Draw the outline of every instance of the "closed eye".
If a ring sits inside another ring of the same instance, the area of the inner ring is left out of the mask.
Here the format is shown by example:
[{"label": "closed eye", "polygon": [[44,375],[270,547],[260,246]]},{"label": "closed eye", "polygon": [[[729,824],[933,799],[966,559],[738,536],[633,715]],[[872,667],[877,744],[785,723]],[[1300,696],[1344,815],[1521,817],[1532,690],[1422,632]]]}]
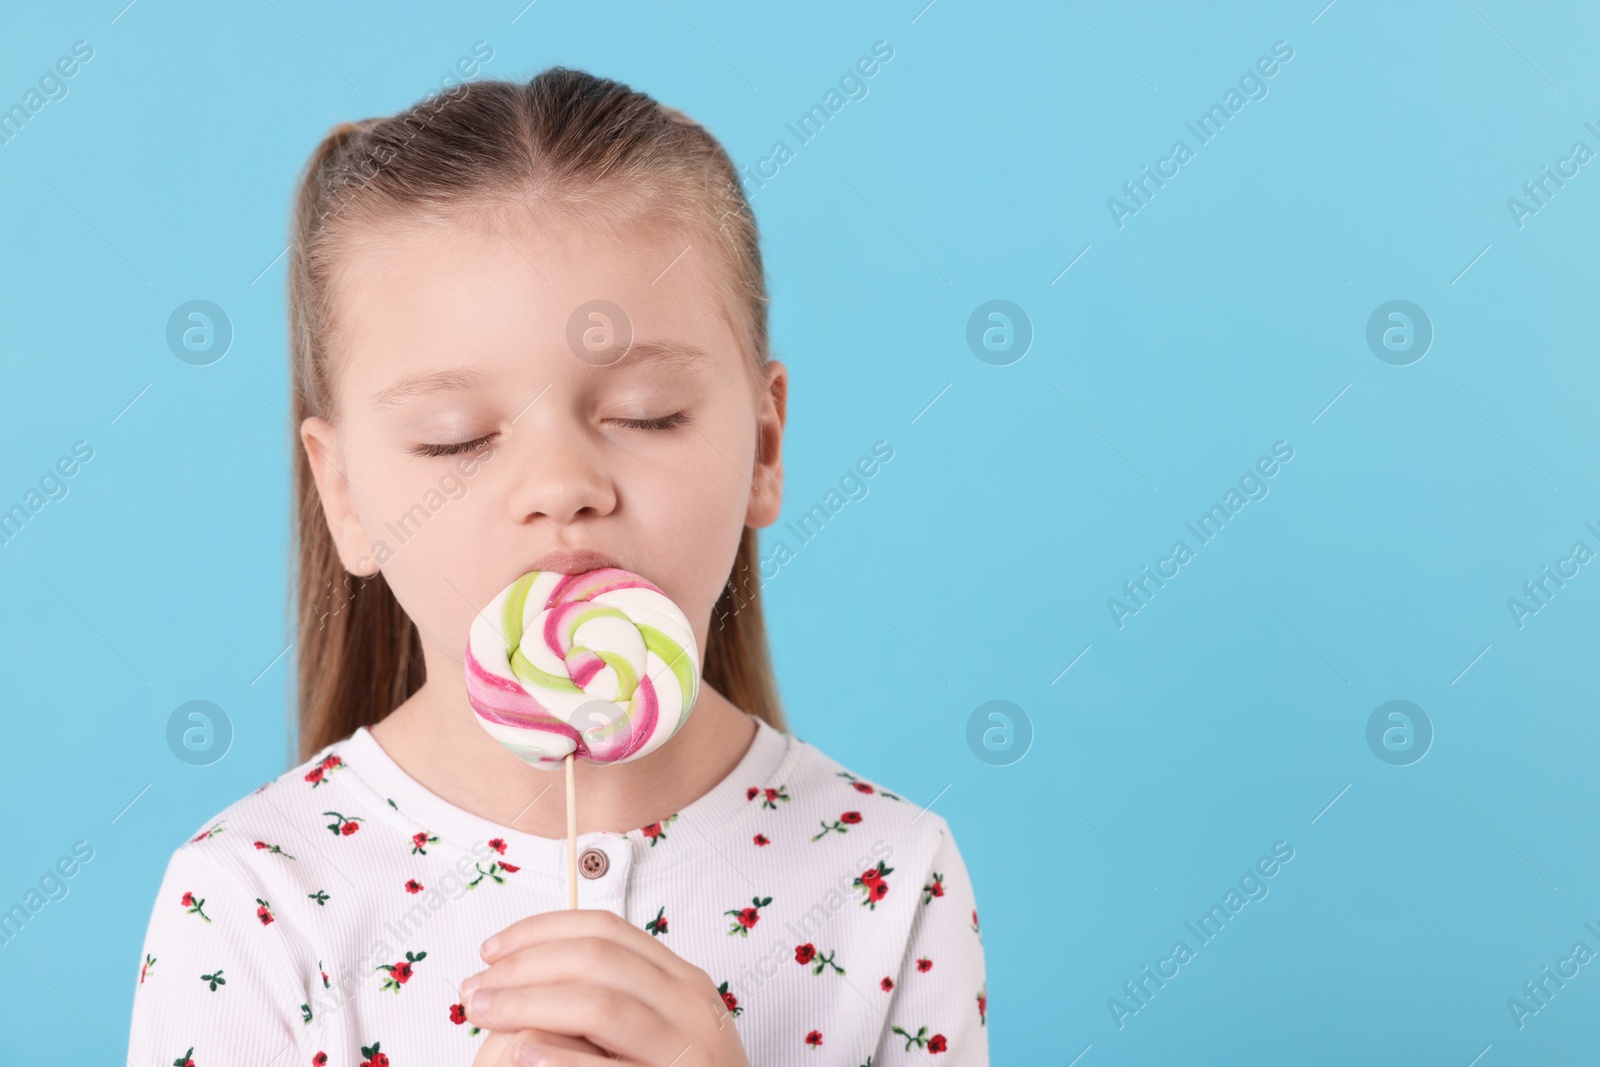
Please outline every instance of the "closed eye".
[{"label": "closed eye", "polygon": [[[475,440],[453,444],[433,444],[413,446],[406,449],[411,454],[424,457],[444,457],[482,449],[494,440],[499,434],[490,434]],[[618,419],[610,420],[628,428],[655,431],[670,430],[691,420],[685,412],[676,412],[668,415],[650,419]]]},{"label": "closed eye", "polygon": [[413,446],[405,450],[414,455],[429,457],[438,457],[454,455],[470,451],[477,451],[489,444],[498,434],[492,433],[475,440],[453,444],[441,445],[434,444]]},{"label": "closed eye", "polygon": [[690,421],[689,416],[683,412],[676,412],[669,415],[650,419],[614,419],[613,421],[629,428],[651,430],[667,430]]}]

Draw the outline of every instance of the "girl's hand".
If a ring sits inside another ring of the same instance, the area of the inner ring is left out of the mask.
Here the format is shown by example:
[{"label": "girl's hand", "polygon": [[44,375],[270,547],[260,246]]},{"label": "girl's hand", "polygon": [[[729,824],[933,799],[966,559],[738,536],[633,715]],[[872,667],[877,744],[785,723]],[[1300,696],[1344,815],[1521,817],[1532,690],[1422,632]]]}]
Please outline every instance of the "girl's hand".
[{"label": "girl's hand", "polygon": [[610,1062],[603,1049],[583,1039],[539,1030],[526,1030],[502,1034],[491,1032],[481,1044],[473,1062],[473,1067],[532,1067],[539,1062],[550,1063],[550,1059],[539,1059],[552,1054],[552,1050],[563,1049],[586,1053]]},{"label": "girl's hand", "polygon": [[614,1061],[645,1067],[750,1067],[742,1045],[719,991],[707,973],[688,963],[645,931],[604,909],[555,910],[516,921],[484,944],[483,958],[490,966],[461,984],[468,1017],[477,1025],[503,1034],[509,1041],[488,1039],[474,1067],[504,1062],[509,1067],[529,1067],[542,1061],[531,1052],[514,1052],[511,1045],[537,1044],[535,1030],[580,1039],[603,1051],[599,1054],[577,1048],[539,1047],[543,1063],[552,1067],[609,1067]]}]

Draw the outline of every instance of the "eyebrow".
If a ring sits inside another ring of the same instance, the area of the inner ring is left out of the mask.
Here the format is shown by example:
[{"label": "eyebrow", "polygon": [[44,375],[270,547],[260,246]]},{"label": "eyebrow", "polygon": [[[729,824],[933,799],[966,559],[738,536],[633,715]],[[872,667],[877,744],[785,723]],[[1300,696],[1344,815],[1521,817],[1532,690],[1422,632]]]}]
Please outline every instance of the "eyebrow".
[{"label": "eyebrow", "polygon": [[495,376],[473,368],[460,368],[413,375],[402,378],[372,396],[372,403],[380,408],[393,406],[405,400],[437,391],[469,389],[491,385],[498,380]]},{"label": "eyebrow", "polygon": [[689,343],[672,340],[662,340],[648,341],[634,340],[623,358],[615,365],[622,366],[634,363],[647,363],[676,368],[689,368],[712,363],[712,357],[702,349]]},{"label": "eyebrow", "polygon": [[[491,386],[499,381],[494,375],[472,368],[458,368],[413,375],[401,378],[373,395],[370,401],[378,408],[392,407],[406,400],[440,391],[461,390]],[[706,351],[694,345],[674,340],[635,341],[630,346],[625,356],[612,366],[644,364],[686,369],[709,365],[714,361]]]}]

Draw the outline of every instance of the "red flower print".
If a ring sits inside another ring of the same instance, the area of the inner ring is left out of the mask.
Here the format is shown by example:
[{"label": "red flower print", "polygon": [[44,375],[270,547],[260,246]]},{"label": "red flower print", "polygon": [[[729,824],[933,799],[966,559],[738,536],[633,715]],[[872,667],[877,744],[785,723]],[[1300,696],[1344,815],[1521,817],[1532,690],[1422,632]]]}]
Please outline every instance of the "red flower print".
[{"label": "red flower print", "polygon": [[891,977],[885,975],[880,982],[880,988],[886,992],[891,991],[894,987],[894,983]]},{"label": "red flower print", "polygon": [[771,903],[772,897],[754,897],[752,901],[753,906],[740,909],[727,910],[723,914],[735,916],[735,922],[730,928],[729,933],[747,937],[749,929],[758,922],[760,917],[758,909]]},{"label": "red flower print", "polygon": [[864,890],[865,896],[861,903],[874,911],[877,902],[881,901],[889,892],[889,884],[884,878],[895,869],[886,867],[880,859],[875,868],[867,869],[854,881],[854,885]]},{"label": "red flower print", "polygon": [[264,842],[258,840],[254,842],[254,847],[259,850],[268,848],[268,845]]},{"label": "red flower print", "polygon": [[342,759],[336,755],[330,754],[304,775],[304,780],[311,783],[313,788],[318,787],[326,781],[328,776],[344,766]]},{"label": "red flower print", "polygon": [[924,957],[916,959],[916,966],[918,971],[924,973],[928,972],[931,968],[933,964],[932,960]]},{"label": "red flower print", "polygon": [[328,1060],[327,1052],[319,1051],[312,1058],[312,1063],[313,1067],[326,1067]]},{"label": "red flower print", "polygon": [[405,887],[406,891],[413,894],[421,892],[425,887],[414,878],[406,880]]},{"label": "red flower print", "polygon": [[438,843],[439,838],[425,831],[420,831],[412,835],[412,845],[411,854],[426,854],[426,845]]},{"label": "red flower print", "polygon": [[195,837],[191,839],[191,843],[199,842],[207,839],[224,830],[224,821],[219,821],[210,828]]},{"label": "red flower print", "polygon": [[650,839],[650,845],[652,849],[661,841],[667,840],[667,828],[679,816],[675,813],[668,816],[660,822],[653,822],[645,827],[640,827],[640,832]]},{"label": "red flower print", "polygon": [[747,789],[747,800],[753,799],[761,793],[761,788],[752,786]]},{"label": "red flower print", "polygon": [[259,906],[256,912],[257,917],[263,926],[273,923],[274,919],[269,905],[264,899],[256,898],[256,901]]},{"label": "red flower print", "polygon": [[935,898],[944,896],[943,875],[934,871],[931,883],[923,887],[924,896],[923,903],[928,904]]},{"label": "red flower print", "polygon": [[[460,1026],[468,1022],[464,1004],[457,1003],[450,1005],[450,1016],[452,1023]],[[468,1033],[475,1036],[483,1031],[480,1027],[474,1024],[468,1026]]]},{"label": "red flower print", "polygon": [[763,833],[758,833],[754,835],[753,841],[756,846],[764,846],[770,843],[770,839]]},{"label": "red flower print", "polygon": [[181,903],[190,914],[197,914],[205,921],[210,923],[211,919],[203,912],[204,898],[196,898],[191,891],[185,891],[181,899]]},{"label": "red flower print", "polygon": [[754,799],[759,794],[762,798],[761,807],[765,809],[777,809],[776,801],[788,802],[791,798],[786,794],[786,786],[780,786],[776,788],[767,787],[763,788],[752,788],[747,791],[747,799]]},{"label": "red flower print", "polygon": [[723,981],[718,988],[719,993],[729,1013],[735,1016],[742,1014],[743,1008],[739,1006],[737,998],[729,989],[729,981]]},{"label": "red flower print", "polygon": [[811,1030],[804,1039],[806,1044],[815,1048],[821,1046],[823,1042],[822,1033],[817,1030]]},{"label": "red flower print", "polygon": [[806,943],[796,947],[795,952],[795,959],[797,963],[804,964],[809,964],[816,954],[815,948],[812,943]]},{"label": "red flower print", "polygon": [[490,839],[487,843],[488,847],[498,853],[503,855],[506,848],[506,844],[504,840],[497,837]]},{"label": "red flower print", "polygon": [[173,1067],[194,1067],[194,1062],[191,1057],[193,1050],[192,1045],[187,1052],[173,1061]]},{"label": "red flower print", "polygon": [[[505,885],[506,880],[501,873],[514,873],[520,870],[520,866],[500,861],[492,861],[487,869],[478,864],[474,864],[479,875],[467,884],[467,888],[472,889],[477,887],[486,876],[496,884]],[[495,851],[504,851],[504,842],[496,839],[489,844],[493,847],[497,841],[501,847]]]},{"label": "red flower print", "polygon": [[270,853],[283,855],[291,859],[296,859],[296,857],[281,849],[281,847],[275,844],[269,844],[259,840],[254,842],[254,847],[259,850],[266,850]]},{"label": "red flower print", "polygon": [[398,994],[403,986],[413,976],[413,964],[425,958],[428,953],[407,951],[405,959],[394,964],[381,965],[374,969],[388,972],[381,985],[380,989],[393,991]]},{"label": "red flower print", "polygon": [[921,1026],[915,1035],[897,1025],[892,1027],[893,1032],[906,1038],[905,1050],[909,1051],[914,1045],[931,1053],[947,1051],[948,1046],[947,1039],[941,1034],[928,1035],[928,1026]]},{"label": "red flower print", "polygon": [[324,815],[332,816],[336,821],[326,827],[337,836],[348,836],[355,833],[359,828],[359,823],[364,821],[363,816],[348,817],[335,811],[324,811]]},{"label": "red flower print", "polygon": [[890,800],[900,801],[902,798],[880,787],[875,787],[847,771],[837,771],[838,776],[848,779],[853,788],[858,792],[865,794],[876,794]]},{"label": "red flower print", "polygon": [[371,1047],[361,1046],[361,1055],[366,1058],[361,1061],[360,1067],[390,1067],[389,1056],[379,1051],[379,1043],[375,1042]]},{"label": "red flower print", "polygon": [[813,835],[811,840],[816,841],[828,833],[836,831],[840,833],[848,833],[848,826],[858,824],[863,820],[859,811],[846,811],[841,814],[838,819],[830,823],[825,820],[820,823],[823,829],[817,835]]},{"label": "red flower print", "polygon": [[645,928],[653,935],[658,936],[667,932],[668,928],[668,921],[664,915],[664,905],[658,911],[658,915],[652,920],[647,923]]},{"label": "red flower print", "polygon": [[144,962],[141,968],[140,977],[140,983],[141,985],[157,960],[152,956],[146,952]]},{"label": "red flower print", "polygon": [[980,1018],[980,1025],[986,1025],[986,1007],[987,1001],[986,988],[980,991],[976,996]]}]

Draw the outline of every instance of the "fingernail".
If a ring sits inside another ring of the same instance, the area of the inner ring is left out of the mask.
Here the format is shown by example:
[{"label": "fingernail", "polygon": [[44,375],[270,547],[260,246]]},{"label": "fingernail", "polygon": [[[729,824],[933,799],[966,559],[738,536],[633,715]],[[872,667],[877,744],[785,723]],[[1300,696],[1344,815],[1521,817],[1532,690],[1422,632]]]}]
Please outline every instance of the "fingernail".
[{"label": "fingernail", "polygon": [[499,945],[499,940],[498,936],[492,936],[483,943],[481,947],[481,952],[485,957],[493,955]]},{"label": "fingernail", "polygon": [[489,991],[477,991],[468,997],[469,1007],[473,1014],[481,1019],[487,1020],[488,1014],[492,1006],[493,996]]},{"label": "fingernail", "polygon": [[480,985],[480,977],[476,974],[468,977],[461,985],[460,991],[464,1000],[470,998],[472,994]]},{"label": "fingernail", "polygon": [[519,1062],[526,1067],[535,1067],[544,1062],[543,1050],[538,1046],[530,1043],[525,1043],[516,1046],[516,1054]]}]

